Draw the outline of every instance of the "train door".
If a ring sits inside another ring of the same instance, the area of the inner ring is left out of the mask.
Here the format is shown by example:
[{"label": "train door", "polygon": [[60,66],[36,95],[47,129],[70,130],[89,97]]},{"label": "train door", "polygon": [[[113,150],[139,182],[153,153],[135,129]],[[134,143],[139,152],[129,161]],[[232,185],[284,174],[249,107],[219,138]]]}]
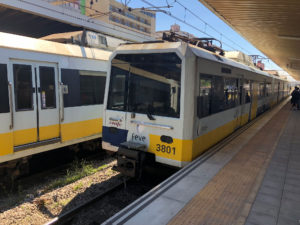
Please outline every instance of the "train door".
[{"label": "train door", "polygon": [[258,105],[258,96],[259,86],[258,82],[251,81],[251,89],[252,93],[251,100],[251,118],[249,119],[253,120],[256,117]]},{"label": "train door", "polygon": [[124,66],[122,67],[118,65],[120,67],[114,66],[112,67],[111,72],[110,80],[109,93],[107,103],[107,108],[104,113],[105,125],[103,128],[103,139],[102,144],[104,149],[108,149],[113,151],[117,151],[118,147],[121,143],[126,142],[127,137],[126,122],[126,116],[128,93],[128,85],[129,69],[129,65]]},{"label": "train door", "polygon": [[280,96],[279,98],[280,92],[280,82],[278,82],[277,89],[277,104],[280,100]]},{"label": "train door", "polygon": [[240,112],[238,125],[239,127],[243,125],[247,122],[244,118],[246,113],[247,113],[246,111],[245,98],[246,92],[245,94],[244,83],[244,79],[239,79],[240,83],[239,81],[239,98]]},{"label": "train door", "polygon": [[18,61],[13,61],[10,63],[11,75],[10,77],[13,84],[14,91],[13,92],[14,96],[13,101],[13,115],[14,143],[15,151],[21,150],[38,145],[45,144],[49,142],[58,141],[60,133],[59,128],[59,106],[57,84],[58,84],[57,67],[55,64],[37,63]]},{"label": "train door", "polygon": [[38,140],[41,141],[57,139],[60,135],[59,114],[58,80],[57,67],[55,64],[38,64],[35,68],[37,87],[36,95],[38,103],[37,105],[38,109]]},{"label": "train door", "polygon": [[[248,99],[250,103],[249,112],[248,121],[251,121],[252,117],[251,118],[252,113],[253,97],[253,81],[249,81],[249,89],[247,90],[248,94],[247,92],[249,98]],[[246,102],[248,102],[247,100]]]}]

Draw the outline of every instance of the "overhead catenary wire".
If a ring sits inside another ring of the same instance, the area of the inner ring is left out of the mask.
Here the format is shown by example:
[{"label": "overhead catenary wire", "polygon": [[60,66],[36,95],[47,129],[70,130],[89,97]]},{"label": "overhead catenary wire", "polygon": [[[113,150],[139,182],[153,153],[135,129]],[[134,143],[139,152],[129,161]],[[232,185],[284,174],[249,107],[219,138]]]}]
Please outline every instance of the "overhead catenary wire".
[{"label": "overhead catenary wire", "polygon": [[176,3],[185,9],[185,11],[187,11],[193,15],[195,17],[205,24],[205,26],[208,26],[209,27],[214,31],[220,35],[220,39],[224,38],[231,42],[232,43],[236,45],[241,49],[246,52],[248,53],[250,52],[238,44],[234,42],[229,38],[225,35],[217,30],[217,29],[212,26],[207,22],[200,17],[191,10],[184,5],[178,0],[174,0],[174,3]]},{"label": "overhead catenary wire", "polygon": [[[169,16],[186,25],[200,32],[201,33],[206,35],[211,38],[215,38],[215,37],[209,34],[205,31],[204,31],[197,27],[191,24],[186,22],[185,20],[181,19],[180,18],[175,16],[170,12],[163,11],[161,11],[165,14]],[[154,8],[158,8],[158,7],[151,3],[146,0],[140,0],[143,2]],[[223,41],[222,43],[227,46],[233,50],[237,50],[236,48],[226,42]],[[208,25],[210,24],[205,23]],[[179,0],[175,0],[177,1]]]}]

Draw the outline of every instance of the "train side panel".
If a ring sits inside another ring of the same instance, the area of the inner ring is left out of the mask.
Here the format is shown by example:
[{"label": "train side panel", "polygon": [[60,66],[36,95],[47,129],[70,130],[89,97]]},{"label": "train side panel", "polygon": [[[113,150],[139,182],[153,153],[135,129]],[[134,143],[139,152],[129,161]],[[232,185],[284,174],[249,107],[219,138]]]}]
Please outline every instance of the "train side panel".
[{"label": "train side panel", "polygon": [[1,96],[0,117],[0,162],[4,162],[38,153],[81,142],[98,138],[102,136],[102,121],[103,99],[106,77],[107,65],[107,61],[101,60],[50,54],[40,52],[28,51],[13,49],[1,48],[0,67],[1,74],[0,77]]}]

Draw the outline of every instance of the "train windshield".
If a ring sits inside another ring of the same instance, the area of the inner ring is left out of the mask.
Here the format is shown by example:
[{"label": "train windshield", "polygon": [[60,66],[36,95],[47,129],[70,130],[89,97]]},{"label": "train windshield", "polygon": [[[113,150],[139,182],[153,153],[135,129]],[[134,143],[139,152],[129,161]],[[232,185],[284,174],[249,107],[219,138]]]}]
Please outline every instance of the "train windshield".
[{"label": "train windshield", "polygon": [[109,95],[107,108],[111,110],[123,111],[153,115],[179,118],[180,114],[180,102],[181,80],[181,59],[174,53],[154,53],[150,54],[118,54],[112,61]]}]

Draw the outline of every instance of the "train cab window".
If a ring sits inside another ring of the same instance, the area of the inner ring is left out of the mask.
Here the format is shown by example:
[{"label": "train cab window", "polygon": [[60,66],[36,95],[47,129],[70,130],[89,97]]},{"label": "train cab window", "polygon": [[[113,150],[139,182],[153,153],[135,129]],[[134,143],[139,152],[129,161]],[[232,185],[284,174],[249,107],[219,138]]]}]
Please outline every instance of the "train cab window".
[{"label": "train cab window", "polygon": [[16,106],[16,111],[20,111],[33,110],[33,96],[32,75],[32,67],[29,65],[14,64],[13,66],[14,86],[15,100]]},{"label": "train cab window", "polygon": [[112,67],[110,79],[110,85],[108,103],[107,109],[132,112],[146,114],[150,120],[152,115],[179,118],[180,116],[181,68],[181,59],[174,53],[153,53],[149,54],[121,54],[116,56],[112,61]]},{"label": "train cab window", "polygon": [[44,67],[39,67],[40,84],[41,104],[41,108],[43,109],[52,108],[56,108],[56,102],[55,75],[55,71],[53,67],[46,67],[42,66]]},{"label": "train cab window", "polygon": [[5,64],[0,64],[0,113],[8,113],[9,111],[9,100],[8,87],[7,70],[7,65]]},{"label": "train cab window", "polygon": [[116,67],[112,67],[111,76],[110,87],[110,91],[107,108],[113,110],[123,111],[126,110],[127,106],[126,107],[127,101],[127,94],[126,96],[127,90],[127,84],[126,82],[128,78],[128,71],[123,70]]}]

